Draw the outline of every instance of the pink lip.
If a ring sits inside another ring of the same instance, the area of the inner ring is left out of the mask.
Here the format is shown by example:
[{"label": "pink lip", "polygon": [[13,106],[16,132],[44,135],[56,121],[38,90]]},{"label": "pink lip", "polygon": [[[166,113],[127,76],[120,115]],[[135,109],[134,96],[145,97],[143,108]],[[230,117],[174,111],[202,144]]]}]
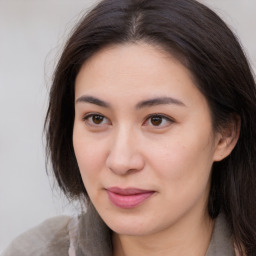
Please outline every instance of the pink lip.
[{"label": "pink lip", "polygon": [[141,204],[153,194],[156,192],[154,191],[145,190],[134,188],[128,188],[124,189],[116,187],[111,187],[106,190],[110,200],[115,206],[126,209],[133,208]]}]

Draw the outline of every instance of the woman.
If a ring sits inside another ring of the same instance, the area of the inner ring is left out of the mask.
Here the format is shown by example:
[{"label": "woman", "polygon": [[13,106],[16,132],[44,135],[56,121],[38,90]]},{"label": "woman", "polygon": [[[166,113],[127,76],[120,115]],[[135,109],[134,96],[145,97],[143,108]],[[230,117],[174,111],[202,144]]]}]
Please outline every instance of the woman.
[{"label": "woman", "polygon": [[99,3],[78,25],[68,41],[57,66],[50,95],[50,100],[46,121],[48,152],[58,184],[69,198],[81,200],[89,209],[77,219],[62,217],[49,220],[15,240],[4,255],[112,255],[116,256],[143,255],[256,255],[256,209],[255,205],[256,161],[256,95],[255,82],[243,52],[234,35],[219,17],[205,6],[193,0],[106,0]]}]

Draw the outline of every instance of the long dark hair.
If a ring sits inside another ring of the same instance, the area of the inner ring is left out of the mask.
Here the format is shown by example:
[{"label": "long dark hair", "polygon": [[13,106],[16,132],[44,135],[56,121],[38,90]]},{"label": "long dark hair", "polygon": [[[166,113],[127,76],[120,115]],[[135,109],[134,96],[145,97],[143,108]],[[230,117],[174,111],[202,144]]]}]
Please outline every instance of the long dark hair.
[{"label": "long dark hair", "polygon": [[241,119],[241,129],[238,143],[230,155],[222,161],[213,164],[208,209],[210,215],[213,219],[222,211],[226,216],[233,234],[234,240],[241,254],[255,255],[256,249],[256,96],[255,81],[245,56],[235,36],[227,26],[214,12],[203,5],[193,0],[106,0],[101,2],[90,12],[86,15],[76,27],[67,43],[56,68],[50,95],[50,101],[45,124],[47,139],[47,148],[48,156],[52,163],[54,173],[60,187],[69,198],[77,198],[87,194],[80,175],[73,148],[72,139],[74,116],[74,87],[75,79],[83,63],[98,50],[110,44],[134,43],[140,41],[159,46],[178,59],[192,72],[199,90],[204,94],[208,101],[212,115],[213,125],[215,130],[230,122],[231,116],[238,115]]}]

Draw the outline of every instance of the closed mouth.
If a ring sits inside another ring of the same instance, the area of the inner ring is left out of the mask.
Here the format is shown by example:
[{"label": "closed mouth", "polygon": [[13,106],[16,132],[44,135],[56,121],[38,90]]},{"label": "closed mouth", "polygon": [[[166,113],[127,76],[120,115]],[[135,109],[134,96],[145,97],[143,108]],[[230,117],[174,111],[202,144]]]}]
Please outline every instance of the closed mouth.
[{"label": "closed mouth", "polygon": [[155,191],[135,188],[126,188],[113,187],[106,189],[108,196],[110,200],[115,206],[126,209],[133,208],[140,205],[155,193]]}]

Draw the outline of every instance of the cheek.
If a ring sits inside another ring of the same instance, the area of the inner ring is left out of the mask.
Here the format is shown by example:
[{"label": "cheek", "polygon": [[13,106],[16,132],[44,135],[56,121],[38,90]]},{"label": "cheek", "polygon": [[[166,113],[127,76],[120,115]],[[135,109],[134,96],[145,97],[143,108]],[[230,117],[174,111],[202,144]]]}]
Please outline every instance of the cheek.
[{"label": "cheek", "polygon": [[104,167],[104,155],[103,148],[96,142],[90,140],[90,138],[82,139],[73,135],[73,141],[75,153],[84,186],[90,198],[97,198],[97,191],[100,185],[99,181],[103,179],[101,177],[102,173],[101,171]]},{"label": "cheek", "polygon": [[73,143],[75,154],[82,177],[85,182],[85,176],[89,178],[97,175],[97,174],[102,167],[103,162],[105,161],[104,158],[106,152],[104,152],[104,147],[102,147],[102,143],[99,142],[99,140],[96,140],[86,134],[85,133],[82,129],[76,128],[76,126],[74,126],[73,139]]},{"label": "cheek", "polygon": [[152,169],[157,170],[157,177],[168,184],[165,185],[174,191],[182,191],[186,188],[195,188],[199,185],[205,186],[209,179],[212,163],[213,150],[209,138],[209,134],[204,135],[199,133],[190,136],[182,134],[182,136],[176,135],[168,141],[161,143],[162,146],[156,145],[150,153],[151,158],[149,158],[152,168]]},{"label": "cheek", "polygon": [[166,150],[162,147],[162,154],[160,149],[155,151],[154,156],[155,162],[151,162],[155,171],[155,179],[160,186],[159,186],[163,201],[162,202],[166,208],[175,214],[175,212],[183,212],[202,202],[201,205],[205,205],[208,197],[210,184],[211,161],[207,152],[200,147],[195,147],[190,144],[175,143],[175,146],[169,146]]}]

